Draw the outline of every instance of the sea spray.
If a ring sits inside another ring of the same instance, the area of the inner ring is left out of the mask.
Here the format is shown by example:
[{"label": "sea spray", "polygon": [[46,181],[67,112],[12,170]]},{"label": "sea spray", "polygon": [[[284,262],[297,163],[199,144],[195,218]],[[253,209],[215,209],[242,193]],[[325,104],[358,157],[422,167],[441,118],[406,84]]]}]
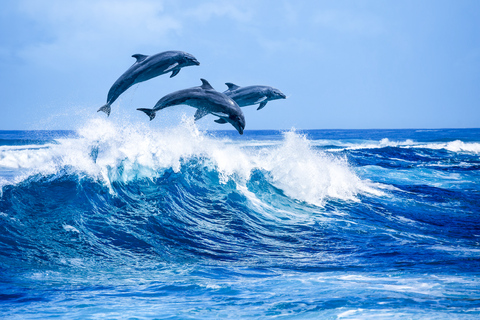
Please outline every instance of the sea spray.
[{"label": "sea spray", "polygon": [[360,190],[361,181],[353,172],[344,158],[340,157],[329,156],[322,152],[315,151],[310,144],[306,136],[299,134],[293,130],[284,133],[284,141],[281,146],[267,150],[257,161],[259,167],[267,172],[273,184],[284,191],[287,195],[295,199],[322,206],[327,197],[338,198],[346,200],[354,200],[356,195]]},{"label": "sea spray", "polygon": [[263,171],[272,184],[283,191],[291,198],[322,206],[326,198],[334,198],[354,200],[357,193],[368,190],[368,186],[357,177],[348,164],[344,157],[330,155],[314,150],[307,137],[292,130],[284,133],[284,140],[278,144],[265,147],[259,150],[247,148],[248,144],[238,144],[227,138],[219,138],[213,133],[199,131],[192,118],[185,117],[177,127],[165,129],[154,128],[135,123],[116,123],[100,118],[91,119],[77,131],[76,137],[56,139],[55,143],[38,147],[26,146],[13,150],[1,150],[0,166],[25,170],[16,182],[34,175],[44,176],[69,173],[100,181],[107,185],[112,192],[111,184],[116,181],[127,182],[145,178],[151,179],[160,177],[167,169],[177,173],[192,161],[200,162],[206,170],[213,170],[218,173],[220,183],[225,183],[231,180],[242,185],[246,184],[255,170]]}]

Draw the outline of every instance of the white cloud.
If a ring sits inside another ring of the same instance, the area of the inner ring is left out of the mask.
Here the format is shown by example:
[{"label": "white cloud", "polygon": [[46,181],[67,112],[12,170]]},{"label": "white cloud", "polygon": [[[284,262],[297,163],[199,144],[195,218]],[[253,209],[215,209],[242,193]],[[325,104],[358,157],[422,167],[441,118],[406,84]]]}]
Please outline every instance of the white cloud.
[{"label": "white cloud", "polygon": [[363,13],[351,13],[346,11],[330,10],[326,10],[316,14],[313,19],[313,23],[320,26],[342,32],[347,33],[353,33],[358,35],[375,36],[384,33],[384,27],[380,20],[375,16],[362,14]]},{"label": "white cloud", "polygon": [[40,64],[45,64],[52,66],[64,56],[68,56],[70,60],[86,60],[105,59],[105,55],[114,52],[120,48],[127,48],[131,51],[135,48],[148,45],[153,42],[163,46],[170,33],[179,31],[183,25],[173,17],[164,14],[163,2],[156,0],[118,1],[106,0],[90,1],[72,0],[68,1],[58,0],[43,1],[23,0],[20,5],[21,12],[33,20],[48,33],[50,41],[38,42],[24,48],[21,54],[25,59]]},{"label": "white cloud", "polygon": [[224,16],[235,20],[241,22],[246,22],[250,21],[253,15],[250,4],[246,1],[236,4],[231,2],[221,1],[202,3],[195,8],[187,11],[185,15],[194,17],[200,21],[207,21],[215,17],[222,17]]}]

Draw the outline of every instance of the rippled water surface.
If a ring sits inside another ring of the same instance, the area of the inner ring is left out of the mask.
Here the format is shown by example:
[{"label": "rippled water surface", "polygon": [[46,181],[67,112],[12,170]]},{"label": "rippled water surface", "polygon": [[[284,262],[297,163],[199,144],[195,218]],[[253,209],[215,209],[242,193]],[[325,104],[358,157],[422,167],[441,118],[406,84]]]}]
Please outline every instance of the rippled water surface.
[{"label": "rippled water surface", "polygon": [[417,319],[475,319],[480,316],[480,129],[406,130],[368,130],[248,131],[242,136],[232,131],[201,132],[189,120],[171,129],[150,129],[132,124],[118,125],[105,120],[93,120],[77,131],[0,131],[0,317],[9,319],[80,318],[194,319],[233,318]]}]

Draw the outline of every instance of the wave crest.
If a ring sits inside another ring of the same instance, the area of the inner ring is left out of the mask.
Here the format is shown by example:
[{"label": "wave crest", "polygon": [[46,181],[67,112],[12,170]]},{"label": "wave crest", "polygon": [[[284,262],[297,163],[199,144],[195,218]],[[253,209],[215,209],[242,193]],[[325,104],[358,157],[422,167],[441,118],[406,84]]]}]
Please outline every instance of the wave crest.
[{"label": "wave crest", "polygon": [[34,175],[55,175],[67,173],[90,178],[105,184],[112,190],[111,186],[113,182],[131,182],[137,179],[152,179],[160,176],[167,170],[172,170],[176,173],[182,172],[182,166],[190,166],[192,161],[218,173],[221,184],[232,180],[239,185],[245,186],[254,171],[260,170],[273,186],[280,189],[289,197],[321,206],[327,197],[354,200],[358,192],[372,191],[366,182],[358,178],[349,165],[345,158],[329,155],[315,149],[306,137],[295,132],[294,130],[284,133],[284,140],[277,144],[260,147],[236,143],[230,139],[199,131],[191,118],[185,118],[179,126],[167,129],[158,129],[139,124],[115,124],[107,119],[96,118],[90,121],[77,131],[78,137],[57,139],[55,143],[39,146],[22,146],[15,149],[0,150],[0,166],[17,172],[14,179],[8,183],[16,183]]}]

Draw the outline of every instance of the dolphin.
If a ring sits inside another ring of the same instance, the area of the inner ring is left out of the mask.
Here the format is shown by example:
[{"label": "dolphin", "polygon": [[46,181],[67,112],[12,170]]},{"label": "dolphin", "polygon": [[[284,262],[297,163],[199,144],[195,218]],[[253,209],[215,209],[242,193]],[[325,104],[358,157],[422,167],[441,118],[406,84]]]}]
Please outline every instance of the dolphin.
[{"label": "dolphin", "polygon": [[109,115],[111,110],[111,104],[124,92],[134,84],[148,80],[171,71],[170,79],[180,72],[181,68],[200,64],[193,55],[180,51],[168,51],[149,56],[141,54],[135,54],[131,56],[136,58],[136,62],[124,73],[119,77],[109,90],[107,97],[107,103],[96,112],[102,111]]},{"label": "dolphin", "polygon": [[255,85],[251,86],[241,87],[232,83],[226,83],[228,89],[224,93],[235,101],[241,107],[247,106],[249,105],[260,104],[257,110],[259,110],[265,107],[268,101],[279,99],[285,99],[286,97],[281,91],[272,87],[268,86]]},{"label": "dolphin", "polygon": [[157,111],[168,107],[182,104],[191,106],[197,109],[194,117],[195,121],[203,117],[209,113],[218,117],[215,122],[222,124],[229,122],[241,134],[243,134],[245,123],[245,119],[242,111],[236,102],[224,94],[215,90],[206,79],[199,79],[203,82],[201,86],[180,90],[166,95],[159,100],[152,109],[138,108],[137,110],[142,111],[148,115],[151,121],[154,119]]}]

